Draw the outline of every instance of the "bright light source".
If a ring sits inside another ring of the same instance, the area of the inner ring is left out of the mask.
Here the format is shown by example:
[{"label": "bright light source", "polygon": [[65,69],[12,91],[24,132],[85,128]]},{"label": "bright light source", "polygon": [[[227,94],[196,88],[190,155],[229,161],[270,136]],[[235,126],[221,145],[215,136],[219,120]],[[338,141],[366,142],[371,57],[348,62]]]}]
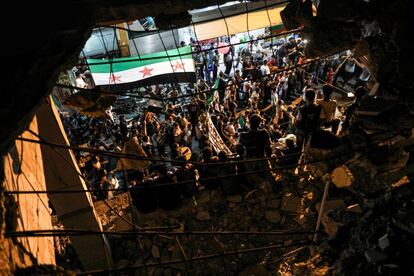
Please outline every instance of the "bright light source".
[{"label": "bright light source", "polygon": [[307,38],[306,40],[305,38],[303,41],[304,44],[307,44],[308,42]]}]

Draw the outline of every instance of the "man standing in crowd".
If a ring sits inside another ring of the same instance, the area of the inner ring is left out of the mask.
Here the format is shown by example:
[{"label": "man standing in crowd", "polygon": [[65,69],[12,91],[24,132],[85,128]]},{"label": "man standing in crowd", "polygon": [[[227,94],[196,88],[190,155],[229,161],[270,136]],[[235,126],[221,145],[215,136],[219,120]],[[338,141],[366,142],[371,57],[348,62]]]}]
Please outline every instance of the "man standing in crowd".
[{"label": "man standing in crowd", "polygon": [[213,58],[213,83],[216,80],[217,76],[217,74],[219,66],[220,56],[218,50],[215,50],[214,53],[212,60]]},{"label": "man standing in crowd", "polygon": [[194,57],[197,73],[199,78],[204,79],[204,72],[205,58],[203,53],[199,47],[198,45],[197,47],[197,52],[196,52]]},{"label": "man standing in crowd", "polygon": [[217,89],[218,91],[220,104],[224,102],[225,93],[226,89],[226,81],[224,79],[225,76],[223,72],[221,71],[220,70],[219,76]]},{"label": "man standing in crowd", "polygon": [[[250,129],[246,132],[242,132],[239,137],[239,143],[246,148],[246,156],[248,159],[255,158],[259,158],[270,157],[272,152],[271,147],[271,141],[269,132],[265,129],[261,127],[261,123],[263,122],[263,118],[258,114],[254,114],[249,118],[250,125]],[[260,171],[259,175],[266,177],[265,170],[269,168],[267,160],[263,160],[256,162],[249,162],[245,164],[247,170],[252,171]]]},{"label": "man standing in crowd", "polygon": [[342,131],[346,130],[349,126],[350,121],[352,116],[353,116],[354,111],[358,108],[360,104],[362,99],[364,98],[367,93],[366,88],[361,86],[357,88],[354,93],[355,97],[354,103],[350,106],[347,109],[345,113],[345,119],[342,125]]},{"label": "man standing in crowd", "polygon": [[336,109],[337,106],[335,101],[330,98],[333,92],[333,88],[331,85],[327,84],[325,85],[324,85],[322,90],[323,94],[323,99],[317,100],[319,106],[320,104],[321,108],[321,112],[320,114],[321,124],[325,127],[331,127],[332,129],[332,133],[336,135],[340,121],[341,120],[334,118]]},{"label": "man standing in crowd", "polygon": [[88,87],[87,83],[84,80],[80,71],[79,70],[75,72],[76,80],[75,79],[76,85],[76,86],[82,89],[87,89]]},{"label": "man standing in crowd", "polygon": [[316,92],[312,89],[305,90],[305,104],[299,108],[299,111],[295,120],[296,129],[297,135],[297,143],[300,148],[303,144],[307,142],[311,134],[319,128],[320,124],[320,119],[321,107],[314,104]]}]

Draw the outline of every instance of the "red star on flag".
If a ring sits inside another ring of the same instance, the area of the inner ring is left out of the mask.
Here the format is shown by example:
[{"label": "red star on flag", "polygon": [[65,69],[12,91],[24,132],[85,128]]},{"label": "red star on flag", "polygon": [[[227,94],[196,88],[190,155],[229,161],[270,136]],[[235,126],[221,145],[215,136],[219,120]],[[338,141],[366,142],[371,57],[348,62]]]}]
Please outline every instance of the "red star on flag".
[{"label": "red star on flag", "polygon": [[176,71],[178,69],[184,70],[184,62],[179,63],[177,60],[175,65],[173,65],[174,71]]},{"label": "red star on flag", "polygon": [[120,76],[116,76],[112,73],[111,73],[109,82],[112,83],[121,82],[120,78],[122,77]]},{"label": "red star on flag", "polygon": [[143,78],[145,78],[147,76],[151,76],[151,71],[155,69],[150,69],[146,67],[144,67],[144,69],[140,71],[139,72],[143,74],[142,77]]}]

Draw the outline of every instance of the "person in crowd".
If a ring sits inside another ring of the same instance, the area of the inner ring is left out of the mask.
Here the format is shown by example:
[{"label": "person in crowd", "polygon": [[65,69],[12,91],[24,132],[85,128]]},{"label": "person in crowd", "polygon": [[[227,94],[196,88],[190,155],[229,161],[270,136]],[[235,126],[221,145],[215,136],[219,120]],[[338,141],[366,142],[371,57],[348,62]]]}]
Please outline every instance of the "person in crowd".
[{"label": "person in crowd", "polygon": [[249,59],[250,59],[251,55],[250,47],[248,43],[245,44],[240,48],[239,55],[238,54],[240,62],[243,64]]},{"label": "person in crowd", "polygon": [[198,121],[199,105],[198,106],[194,97],[193,99],[192,97],[191,102],[188,108],[188,109],[190,120],[190,122],[192,126],[192,133],[194,136],[194,132]]},{"label": "person in crowd", "polygon": [[261,46],[258,42],[257,39],[256,41],[252,43],[251,50],[252,48],[252,54],[253,62],[256,63],[261,55],[263,50]]},{"label": "person in crowd", "polygon": [[332,133],[336,135],[340,121],[339,119],[335,118],[335,112],[337,108],[337,105],[335,101],[331,99],[331,96],[333,92],[333,88],[331,84],[328,84],[324,85],[322,90],[323,94],[323,98],[316,101],[321,108],[320,118],[321,120],[321,125],[325,127],[331,127],[331,129]]},{"label": "person in crowd", "polygon": [[252,75],[253,74],[253,70],[255,69],[254,65],[250,59],[249,58],[244,61],[242,69],[242,75],[243,79],[246,79],[248,75]]},{"label": "person in crowd", "polygon": [[154,182],[153,178],[148,178],[144,179],[144,174],[138,171],[137,170],[136,179],[132,180],[129,188],[129,192],[132,200],[133,205],[136,207],[139,212],[144,213],[149,213],[154,211],[158,208],[158,204],[157,191],[155,186],[154,188]]},{"label": "person in crowd", "polygon": [[223,103],[225,95],[225,91],[226,91],[227,84],[224,78],[225,78],[225,73],[224,73],[221,71],[220,70],[219,76],[217,89],[219,97],[220,104],[221,103]]},{"label": "person in crowd", "polygon": [[204,79],[204,70],[205,62],[206,62],[204,54],[199,47],[195,47],[197,48],[197,50],[194,57],[197,74],[199,78]]},{"label": "person in crowd", "polygon": [[287,54],[288,58],[289,58],[291,63],[294,64],[295,64],[297,60],[296,60],[298,56],[297,45],[295,38],[293,36],[289,38],[289,42],[286,44]]},{"label": "person in crowd", "polygon": [[353,104],[348,107],[345,112],[345,119],[342,125],[342,131],[343,131],[347,130],[350,124],[350,122],[355,110],[358,108],[363,98],[366,96],[367,92],[366,88],[362,86],[361,86],[357,88],[356,88],[354,92],[355,98]]},{"label": "person in crowd", "polygon": [[280,155],[282,158],[278,160],[279,165],[284,166],[289,166],[296,165],[298,162],[301,155],[301,150],[296,144],[293,138],[289,139],[286,139],[286,147],[284,148],[280,151]]},{"label": "person in crowd", "polygon": [[320,121],[321,107],[314,103],[316,94],[314,89],[309,89],[305,91],[305,104],[301,107],[299,109],[295,122],[297,133],[297,139],[299,147],[302,147],[303,144],[306,143],[311,134],[315,131],[320,127]]},{"label": "person in crowd", "polygon": [[[190,163],[185,162],[181,162],[181,167],[177,170],[176,174],[177,182],[182,184],[178,185],[180,191],[184,198],[190,198],[194,196],[199,190],[199,186],[197,185],[196,176],[196,171],[194,165]],[[185,161],[185,157],[181,157],[180,160]]]},{"label": "person in crowd", "polygon": [[218,177],[219,176],[223,177],[220,180],[222,184],[222,190],[224,195],[234,195],[239,193],[242,191],[241,188],[240,184],[237,180],[237,179],[233,177],[228,177],[235,174],[237,170],[236,166],[234,163],[230,162],[227,153],[221,150],[218,154],[218,160],[221,164],[219,173]]},{"label": "person in crowd", "polygon": [[199,107],[199,108],[204,110],[206,107],[205,102],[206,104],[207,97],[209,96],[210,92],[210,87],[206,82],[204,79],[199,79],[197,84],[195,88],[196,95]]},{"label": "person in crowd", "polygon": [[[261,158],[270,157],[272,152],[271,145],[271,141],[269,132],[264,128],[262,126],[264,120],[261,116],[257,114],[252,114],[249,119],[250,128],[247,132],[242,132],[239,137],[239,142],[246,150],[246,158]],[[255,162],[249,162],[245,164],[247,171],[257,171],[258,175],[265,178],[269,176],[267,171],[269,167],[267,160],[262,160]]]},{"label": "person in crowd", "polygon": [[255,64],[254,68],[252,72],[252,76],[254,80],[261,80],[263,75],[262,74],[261,70],[261,66],[260,62],[256,61]]},{"label": "person in crowd", "polygon": [[80,71],[79,70],[75,72],[75,74],[76,80],[75,78],[76,87],[82,88],[83,89],[87,89],[88,87],[88,85],[84,80]]},{"label": "person in crowd", "polygon": [[182,200],[182,196],[176,183],[176,177],[170,172],[165,164],[161,164],[157,166],[156,171],[156,177],[154,177],[154,184],[156,187],[156,192],[158,199],[159,207],[165,210],[170,211],[176,209],[180,204]]},{"label": "person in crowd", "polygon": [[244,107],[246,103],[246,102],[249,98],[252,91],[253,86],[252,81],[252,75],[248,75],[244,81],[242,90],[239,93],[239,97],[240,101],[239,105],[242,107]]},{"label": "person in crowd", "polygon": [[220,57],[218,50],[216,50],[218,49],[214,50],[213,61],[213,81],[214,83],[217,77],[218,69],[219,69]]},{"label": "person in crowd", "polygon": [[267,60],[264,60],[260,68],[260,69],[262,76],[266,76],[270,75],[270,69],[267,63]]},{"label": "person in crowd", "polygon": [[225,54],[224,55],[225,71],[224,73],[226,77],[229,77],[233,66],[234,53],[233,47],[230,47],[230,50]]},{"label": "person in crowd", "polygon": [[[116,102],[112,107],[112,117],[90,118],[79,113],[60,114],[71,144],[118,153],[122,152],[131,136],[151,159],[146,169],[140,169],[142,176],[129,181],[133,203],[140,212],[151,212],[160,206],[167,211],[178,207],[182,197],[192,197],[201,189],[219,189],[226,195],[249,191],[258,183],[252,177],[252,171],[266,171],[269,167],[266,158],[273,156],[290,156],[293,152],[301,151],[303,144],[319,126],[331,128],[333,133],[337,133],[339,120],[335,118],[336,103],[331,99],[332,87],[326,85],[322,90],[324,96],[316,101],[315,89],[319,89],[319,82],[325,80],[329,83],[342,84],[333,80],[341,65],[340,56],[298,67],[293,70],[278,72],[286,67],[306,63],[305,46],[300,40],[278,41],[278,46],[265,56],[269,49],[258,49],[259,44],[243,45],[237,56],[243,64],[242,69],[231,70],[233,62],[226,63],[226,58],[234,60],[234,48],[223,58],[227,71],[220,72],[218,50],[211,47],[211,42],[193,41],[194,57],[197,70],[197,84],[162,84],[145,87],[145,95],[151,97],[175,97],[164,101],[164,108],[159,112],[149,112],[137,105],[138,101],[133,102],[134,117]],[[96,189],[95,199],[108,198],[107,189],[108,172],[116,170],[120,157],[100,155],[99,164],[80,151],[74,152],[79,161],[81,172],[90,179]],[[199,160],[200,165],[194,166],[185,161],[177,170],[169,163],[161,162],[165,167],[153,166],[163,159],[182,159],[181,152],[185,147],[193,152],[193,161]],[[355,101],[346,111],[342,129],[346,131],[352,116],[366,92],[362,87],[355,90]],[[212,78],[218,81],[211,94],[208,80],[211,70],[205,70],[207,64],[212,65]],[[198,185],[193,181],[187,186],[178,186],[173,183],[196,179],[196,171],[201,179]],[[279,142],[291,136],[297,138],[286,142],[286,146],[281,148]],[[171,184],[169,189],[158,189],[158,183]],[[227,174],[240,174],[233,178],[215,178]],[[286,158],[286,164],[294,164],[298,160]],[[243,162],[252,159],[262,159],[258,162]],[[304,103],[300,103],[303,92]],[[353,72],[358,78],[359,71]],[[193,138],[199,143],[192,143]],[[156,175],[150,174],[153,169]]]},{"label": "person in crowd", "polygon": [[101,160],[99,156],[94,156],[92,159],[92,164],[93,168],[91,170],[88,174],[87,178],[90,182],[91,183],[93,188],[97,190],[94,194],[98,200],[103,200],[107,198],[107,192],[105,191],[109,186],[109,184],[107,176],[107,172],[102,165]]},{"label": "person in crowd", "polygon": [[326,83],[329,84],[331,84],[332,86],[333,82],[335,73],[332,67],[328,67],[326,79]]},{"label": "person in crowd", "polygon": [[128,139],[128,128],[127,123],[124,116],[122,114],[119,119],[120,121],[119,128],[120,126],[120,131],[123,141],[127,141]]},{"label": "person in crowd", "polygon": [[217,163],[218,159],[217,157],[213,155],[212,150],[208,147],[207,147],[202,150],[200,158],[201,167],[199,169],[199,173],[201,181],[200,182],[203,187],[210,190],[213,189],[221,189],[222,185],[222,181],[217,179],[210,179],[208,178],[213,178],[217,176],[217,175],[220,170],[220,165],[217,165],[213,163]]},{"label": "person in crowd", "polygon": [[246,148],[246,153],[248,157],[259,157],[257,158],[266,157],[270,152],[270,147],[271,145],[270,136],[267,130],[261,127],[262,121],[263,123],[263,119],[260,115],[254,114],[249,118],[250,125],[250,129],[246,132],[242,132],[239,137],[239,143]]}]

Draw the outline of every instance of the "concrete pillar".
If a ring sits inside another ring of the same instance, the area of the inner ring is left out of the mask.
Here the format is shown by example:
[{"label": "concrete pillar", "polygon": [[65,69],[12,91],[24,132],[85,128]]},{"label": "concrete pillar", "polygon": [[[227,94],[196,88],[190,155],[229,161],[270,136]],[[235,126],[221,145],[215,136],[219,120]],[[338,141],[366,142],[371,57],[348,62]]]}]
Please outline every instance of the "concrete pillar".
[{"label": "concrete pillar", "polygon": [[[63,149],[54,149],[49,146],[42,145],[43,164],[45,172],[46,185],[48,190],[78,190],[88,188],[86,182],[79,176],[80,172],[74,155],[71,150]],[[98,231],[102,231],[102,226],[95,212],[92,199],[89,193],[66,193],[64,194],[50,194],[49,197],[55,209],[60,220],[66,229],[84,229]],[[112,260],[110,250],[102,235],[93,235],[89,236],[72,236],[71,240],[81,262],[86,270],[108,268],[112,265]],[[69,145],[69,143],[56,107],[50,97],[43,102],[37,112],[39,135],[44,139],[49,142],[58,144]]]}]

